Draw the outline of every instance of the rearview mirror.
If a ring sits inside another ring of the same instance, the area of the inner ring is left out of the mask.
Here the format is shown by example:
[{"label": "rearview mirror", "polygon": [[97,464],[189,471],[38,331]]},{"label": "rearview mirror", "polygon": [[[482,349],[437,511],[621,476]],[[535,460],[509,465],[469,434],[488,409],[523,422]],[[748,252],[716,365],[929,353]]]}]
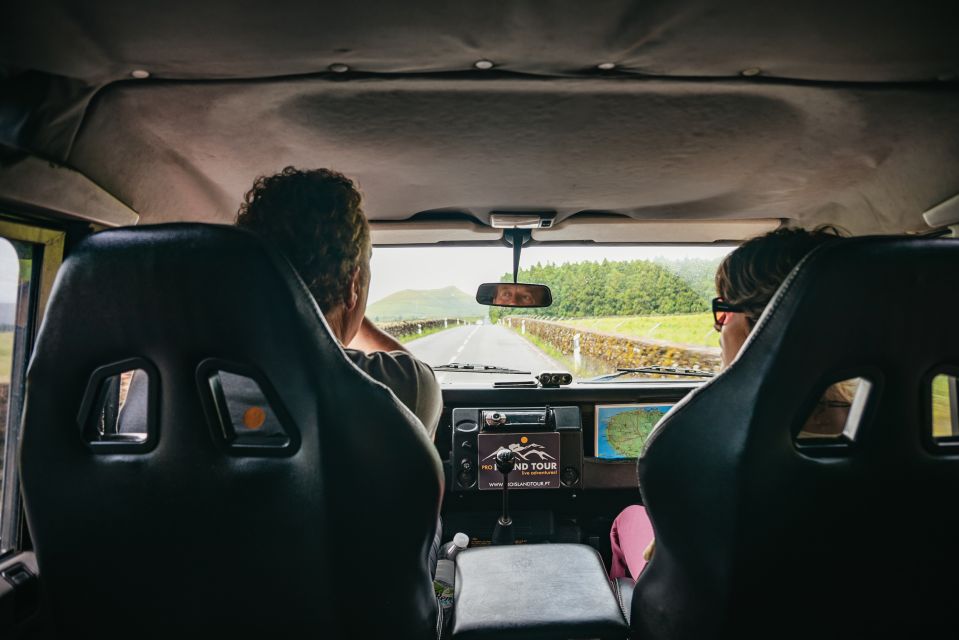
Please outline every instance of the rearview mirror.
[{"label": "rearview mirror", "polygon": [[529,308],[550,306],[552,302],[551,290],[546,285],[522,283],[483,283],[479,287],[476,294],[476,301],[482,305],[508,307],[522,307]]}]

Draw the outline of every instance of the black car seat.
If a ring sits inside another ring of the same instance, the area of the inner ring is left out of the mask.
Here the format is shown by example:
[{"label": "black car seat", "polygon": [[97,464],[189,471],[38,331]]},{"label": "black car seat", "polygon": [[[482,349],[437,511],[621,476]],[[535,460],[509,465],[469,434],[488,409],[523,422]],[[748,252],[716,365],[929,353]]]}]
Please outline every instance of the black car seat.
[{"label": "black car seat", "polygon": [[[725,372],[687,398],[658,424],[639,463],[640,486],[658,541],[653,558],[635,585],[631,606],[631,636],[644,639],[770,638],[957,637],[955,603],[959,597],[959,507],[959,450],[930,436],[930,379],[944,367],[959,367],[959,240],[864,238],[843,241],[816,249],[790,275],[764,313],[737,359]],[[797,442],[797,434],[825,389],[834,382],[859,377],[871,383],[853,403],[843,437]]]},{"label": "black car seat", "polygon": [[[307,289],[286,261],[251,234],[231,227],[175,224],[104,231],[81,242],[65,261],[56,280],[28,374],[20,468],[29,531],[37,553],[45,600],[58,627],[72,637],[181,637],[213,633],[216,637],[435,638],[438,612],[426,557],[434,536],[443,488],[441,463],[421,424],[386,387],[364,374],[346,358]],[[117,411],[103,404],[129,369],[148,379],[148,407],[137,410],[144,424],[139,435],[103,427]],[[238,418],[224,390],[232,384],[248,389],[252,380],[261,393],[262,405]]]}]

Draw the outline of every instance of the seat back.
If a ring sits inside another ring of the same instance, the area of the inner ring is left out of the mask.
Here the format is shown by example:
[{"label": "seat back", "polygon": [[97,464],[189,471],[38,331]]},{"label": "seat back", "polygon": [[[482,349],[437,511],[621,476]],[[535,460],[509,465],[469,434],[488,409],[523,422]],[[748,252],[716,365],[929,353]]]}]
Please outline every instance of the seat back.
[{"label": "seat back", "polygon": [[[28,374],[20,465],[27,520],[37,554],[48,605],[58,625],[78,637],[176,637],[195,630],[224,637],[273,637],[304,633],[321,637],[428,637],[435,633],[436,605],[426,559],[436,526],[443,485],[441,463],[421,424],[386,387],[367,376],[347,359],[309,293],[287,262],[249,233],[231,227],[177,224],[104,231],[81,242],[65,261],[56,280]],[[92,437],[85,430],[102,372],[136,367],[149,373],[149,406],[141,410],[149,426],[145,443],[123,435]],[[223,405],[223,383],[231,373],[256,381],[266,400],[240,438],[230,433],[231,407]],[[248,432],[266,423],[263,441]]]},{"label": "seat back", "polygon": [[[948,629],[955,635],[954,603],[959,593],[959,555],[952,552],[959,536],[959,458],[954,450],[932,442],[930,418],[930,379],[942,366],[959,366],[959,241],[891,238],[865,238],[839,241],[814,251],[787,279],[755,327],[738,359],[727,370],[684,400],[658,424],[638,465],[641,489],[658,541],[652,561],[638,580],[632,602],[632,633],[637,638],[863,637],[870,632],[883,637],[900,632],[916,637]],[[799,443],[796,436],[826,388],[834,382],[859,376],[872,383],[861,412],[854,401],[845,438],[815,445]]]}]

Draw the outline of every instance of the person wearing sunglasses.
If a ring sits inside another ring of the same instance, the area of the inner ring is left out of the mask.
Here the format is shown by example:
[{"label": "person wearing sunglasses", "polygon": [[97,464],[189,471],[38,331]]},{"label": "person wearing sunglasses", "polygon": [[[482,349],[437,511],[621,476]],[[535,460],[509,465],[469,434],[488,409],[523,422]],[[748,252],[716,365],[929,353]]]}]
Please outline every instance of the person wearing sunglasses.
[{"label": "person wearing sunglasses", "polygon": [[[720,334],[721,366],[724,370],[734,361],[766,307],[788,275],[809,252],[822,244],[839,241],[842,235],[835,226],[822,226],[811,231],[793,228],[777,230],[749,240],[725,257],[718,269],[715,280],[718,297],[712,300],[714,327]],[[651,523],[643,506],[635,505],[626,508],[614,521],[611,529],[612,561],[609,574],[611,578],[624,577],[637,578],[654,552],[655,544]],[[828,390],[803,428],[803,433],[810,435],[829,435],[841,433],[848,413],[850,390],[839,383]]]}]

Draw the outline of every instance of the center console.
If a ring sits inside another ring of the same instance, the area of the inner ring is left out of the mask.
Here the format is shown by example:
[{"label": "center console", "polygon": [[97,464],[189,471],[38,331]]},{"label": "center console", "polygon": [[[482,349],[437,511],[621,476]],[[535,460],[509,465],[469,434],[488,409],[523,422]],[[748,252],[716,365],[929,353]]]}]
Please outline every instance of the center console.
[{"label": "center console", "polygon": [[503,640],[537,638],[574,638],[623,639],[627,634],[626,617],[611,587],[599,554],[588,546],[576,544],[499,546],[465,550],[457,556],[456,565],[453,640]]},{"label": "center console", "polygon": [[508,506],[514,540],[523,543],[584,543],[597,549],[608,560],[610,550],[609,533],[613,518],[625,508],[641,501],[637,483],[635,452],[641,450],[648,427],[666,410],[699,385],[684,381],[604,384],[579,383],[559,388],[502,388],[478,384],[443,387],[444,409],[435,440],[447,474],[443,506],[445,542],[456,532],[467,533],[473,546],[493,543],[497,523],[504,514],[507,498],[503,494],[503,473],[496,467],[497,452],[512,451],[515,463],[508,477]]},{"label": "center console", "polygon": [[497,491],[503,488],[503,478],[495,466],[496,453],[504,449],[514,452],[515,465],[509,479],[510,490],[539,489],[573,490],[581,485],[583,461],[583,428],[579,406],[545,406],[526,408],[454,408],[452,414],[453,425],[451,458],[456,491]]},{"label": "center console", "polygon": [[444,388],[445,410],[436,442],[447,466],[447,490],[444,500],[444,528],[468,534],[471,546],[455,557],[454,639],[472,640],[544,637],[621,638],[628,636],[628,598],[617,598],[603,565],[610,555],[609,531],[613,518],[624,508],[639,501],[635,464],[658,420],[696,385],[681,383],[644,383],[616,385],[583,384],[562,388],[516,389]]}]

